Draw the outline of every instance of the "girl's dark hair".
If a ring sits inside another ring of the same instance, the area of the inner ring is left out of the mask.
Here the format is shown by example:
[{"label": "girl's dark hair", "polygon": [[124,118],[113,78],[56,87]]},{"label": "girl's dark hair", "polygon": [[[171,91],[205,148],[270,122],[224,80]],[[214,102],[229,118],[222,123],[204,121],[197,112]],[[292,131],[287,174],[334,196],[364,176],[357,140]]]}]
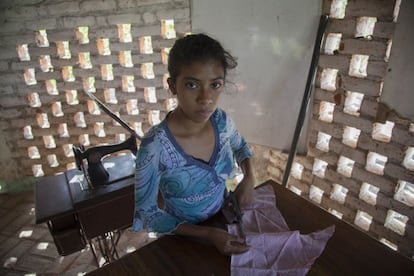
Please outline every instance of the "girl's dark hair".
[{"label": "girl's dark hair", "polygon": [[234,69],[237,65],[236,58],[231,55],[228,51],[226,51],[218,41],[204,34],[191,34],[177,40],[175,42],[169,53],[168,64],[168,69],[171,79],[175,82],[178,75],[179,75],[179,71],[182,65],[189,65],[195,62],[205,62],[209,60],[217,60],[222,64],[224,71],[224,77],[227,73],[227,69]]}]

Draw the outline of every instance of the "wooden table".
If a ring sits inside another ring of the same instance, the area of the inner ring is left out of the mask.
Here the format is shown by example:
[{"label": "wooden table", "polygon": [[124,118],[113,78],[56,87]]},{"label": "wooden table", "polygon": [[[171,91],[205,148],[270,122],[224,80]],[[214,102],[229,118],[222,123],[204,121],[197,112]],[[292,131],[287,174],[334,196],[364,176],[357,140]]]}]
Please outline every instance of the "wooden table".
[{"label": "wooden table", "polygon": [[[153,242],[134,252],[124,256],[117,260],[89,273],[88,275],[111,275],[115,276],[124,275],[143,275],[148,276],[157,275],[193,275],[198,276],[209,275],[229,275],[231,257],[220,254],[213,245],[198,239],[180,236],[170,235],[164,236]],[[220,214],[202,224],[219,227],[225,227],[225,218]]]},{"label": "wooden table", "polygon": [[[339,219],[308,201],[302,198],[273,181],[268,181],[262,185],[269,184],[273,186],[276,194],[277,206],[287,222],[291,230],[300,230],[301,233],[306,234],[335,224],[336,228],[335,233],[329,241],[325,250],[313,265],[309,275],[414,275],[414,262],[396,252],[347,223]],[[207,275],[230,275],[230,257],[222,255],[210,244],[190,238],[174,236],[164,236],[142,248],[88,274],[93,276],[112,275],[192,275],[200,276]],[[220,225],[223,221],[221,217],[216,217],[207,223]]]}]

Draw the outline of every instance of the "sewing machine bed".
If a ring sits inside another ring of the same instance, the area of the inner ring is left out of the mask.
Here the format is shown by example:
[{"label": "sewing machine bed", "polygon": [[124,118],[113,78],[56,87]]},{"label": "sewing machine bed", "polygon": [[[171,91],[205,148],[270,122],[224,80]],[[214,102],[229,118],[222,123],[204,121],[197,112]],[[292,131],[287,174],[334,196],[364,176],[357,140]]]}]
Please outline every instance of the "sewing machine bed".
[{"label": "sewing machine bed", "polygon": [[[102,161],[103,165],[109,174],[108,184],[97,185],[94,189],[89,189],[88,186],[87,181],[82,172],[78,170],[70,170],[65,173],[70,192],[72,203],[75,207],[83,207],[91,204],[91,201],[99,199],[101,201],[115,197],[117,192],[122,188],[126,188],[132,184],[133,182],[135,170],[135,157],[130,153],[113,158],[105,159]],[[116,185],[112,184],[116,183]]]},{"label": "sewing machine bed", "polygon": [[[359,230],[285,188],[271,180],[262,185],[273,185],[276,196],[276,204],[291,230],[299,230],[303,235],[335,224],[336,228],[324,251],[313,265],[308,275],[414,275],[414,262],[406,258]],[[90,275],[214,275],[230,275],[230,257],[222,255],[211,245],[185,237],[175,236],[165,236],[132,253],[126,255],[118,260],[90,273]],[[219,218],[215,218],[209,224],[218,225],[222,222]]]}]

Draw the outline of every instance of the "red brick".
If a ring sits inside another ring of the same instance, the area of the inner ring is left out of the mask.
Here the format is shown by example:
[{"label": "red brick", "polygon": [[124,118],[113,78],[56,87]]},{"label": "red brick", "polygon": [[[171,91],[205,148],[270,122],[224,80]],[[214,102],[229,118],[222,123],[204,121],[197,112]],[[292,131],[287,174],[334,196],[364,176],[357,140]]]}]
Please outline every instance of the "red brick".
[{"label": "red brick", "polygon": [[377,17],[379,21],[393,21],[393,13],[396,0],[365,0],[363,1],[348,1],[346,9],[346,17],[353,17],[368,16]]},{"label": "red brick", "polygon": [[387,45],[387,41],[381,41],[349,39],[341,39],[341,46],[338,52],[341,54],[350,54],[369,55],[371,59],[384,59],[386,54]]},{"label": "red brick", "polygon": [[371,80],[367,79],[363,79],[342,75],[341,78],[342,83],[341,87],[345,90],[362,93],[368,96],[379,96],[381,91],[381,82],[379,81]]}]

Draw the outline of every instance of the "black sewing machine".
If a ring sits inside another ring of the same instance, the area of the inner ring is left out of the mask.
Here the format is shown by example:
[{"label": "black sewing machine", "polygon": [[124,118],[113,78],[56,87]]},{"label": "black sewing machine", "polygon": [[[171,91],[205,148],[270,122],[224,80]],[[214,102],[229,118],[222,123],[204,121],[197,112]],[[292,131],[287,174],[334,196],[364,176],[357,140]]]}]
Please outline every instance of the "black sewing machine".
[{"label": "black sewing machine", "polygon": [[105,168],[103,164],[103,158],[108,155],[119,151],[130,150],[136,156],[137,150],[136,137],[132,136],[123,142],[116,144],[97,146],[92,147],[85,150],[84,146],[73,147],[77,168],[82,171],[88,184],[88,187],[92,189],[100,185],[106,185],[120,179],[119,178],[129,177],[133,169],[130,162],[122,167],[131,167],[126,169],[128,175],[123,175],[115,170],[116,175],[115,180]]}]

